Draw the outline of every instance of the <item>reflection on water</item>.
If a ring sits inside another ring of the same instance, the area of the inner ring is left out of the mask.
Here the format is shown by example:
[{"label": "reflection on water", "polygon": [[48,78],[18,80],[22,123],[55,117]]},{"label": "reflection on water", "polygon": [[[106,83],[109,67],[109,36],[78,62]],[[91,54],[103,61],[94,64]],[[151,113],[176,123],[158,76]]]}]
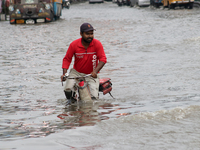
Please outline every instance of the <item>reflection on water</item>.
[{"label": "reflection on water", "polygon": [[63,120],[64,124],[64,126],[72,126],[70,127],[77,126],[89,126],[93,125],[97,122],[101,120],[97,111],[98,107],[97,105],[89,104],[82,104],[80,105],[74,105],[68,106],[65,108],[63,113],[58,115],[57,117]]},{"label": "reflection on water", "polygon": [[[67,106],[64,108],[64,112],[63,113],[58,115],[57,117],[63,120],[63,128],[71,128],[81,126],[92,126],[96,124],[98,122],[102,120],[106,120],[109,119],[108,113],[109,114],[113,112],[122,109],[128,109],[126,108],[120,108],[118,104],[104,103],[105,104],[99,103],[95,103],[93,104],[82,104]],[[118,115],[117,117],[121,116],[130,115],[130,113],[121,113],[116,115]],[[101,112],[97,111],[100,110],[101,110]]]},{"label": "reflection on water", "polygon": [[[115,104],[99,102],[95,102],[92,104],[80,103],[73,105],[64,107],[66,108],[59,109],[54,106],[48,106],[43,104],[47,102],[44,100],[37,100],[38,104],[35,107],[29,106],[22,108],[15,106],[7,108],[4,106],[0,106],[0,112],[9,114],[13,113],[17,115],[17,118],[13,118],[11,119],[7,118],[1,119],[0,124],[0,140],[6,139],[33,138],[40,137],[44,137],[52,133],[59,132],[62,130],[71,129],[75,129],[76,127],[87,126],[92,126],[101,121],[101,120],[105,120],[110,119],[108,115],[112,113],[121,109],[127,109],[124,107],[120,107],[120,104]],[[47,120],[48,116],[55,115],[53,114],[57,115],[58,120],[53,119]],[[31,116],[31,112],[35,114],[41,112],[39,111],[44,111],[41,116]],[[115,115],[116,118],[124,115],[128,115],[131,113],[121,113]],[[60,110],[64,111],[58,115],[57,114]],[[38,121],[37,118],[40,118],[44,121]]]}]

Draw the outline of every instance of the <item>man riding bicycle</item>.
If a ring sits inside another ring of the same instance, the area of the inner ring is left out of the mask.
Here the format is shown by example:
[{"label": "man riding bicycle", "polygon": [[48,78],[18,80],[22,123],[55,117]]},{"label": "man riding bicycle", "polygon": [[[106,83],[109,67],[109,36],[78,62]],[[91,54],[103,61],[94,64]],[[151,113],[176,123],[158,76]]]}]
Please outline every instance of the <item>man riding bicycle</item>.
[{"label": "man riding bicycle", "polygon": [[[72,59],[74,55],[74,63],[73,67],[70,71],[69,73],[69,77],[72,77],[83,76],[87,74],[91,74],[91,77],[87,79],[89,89],[92,99],[98,99],[99,85],[99,79],[98,74],[99,72],[103,67],[107,61],[107,59],[102,45],[101,42],[96,39],[94,39],[94,29],[91,24],[87,23],[83,23],[80,27],[80,34],[82,38],[80,38],[74,41],[70,44],[65,56],[63,59],[62,67],[63,69],[63,74],[61,77],[61,81],[64,81],[63,77],[64,77],[67,72],[72,60]],[[76,82],[72,79],[68,79],[66,82],[64,89],[65,94],[68,101],[71,101],[73,88],[75,83]]]}]

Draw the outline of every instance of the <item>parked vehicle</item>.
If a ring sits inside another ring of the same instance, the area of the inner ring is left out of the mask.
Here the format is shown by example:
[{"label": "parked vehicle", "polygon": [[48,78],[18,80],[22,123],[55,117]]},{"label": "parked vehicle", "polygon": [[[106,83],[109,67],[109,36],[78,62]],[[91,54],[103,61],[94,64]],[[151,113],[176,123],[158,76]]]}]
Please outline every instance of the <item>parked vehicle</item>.
[{"label": "parked vehicle", "polygon": [[184,6],[186,8],[192,9],[193,8],[194,0],[163,0],[162,2],[164,7],[168,7],[170,9],[175,9],[175,7],[180,6]]},{"label": "parked vehicle", "polygon": [[104,3],[104,0],[89,0],[89,4],[98,3]]},{"label": "parked vehicle", "polygon": [[61,3],[62,5],[62,0],[11,0],[11,3],[9,7],[10,23],[11,24],[24,24],[22,23],[31,24],[43,22],[50,22],[59,18],[60,18],[62,9]]},{"label": "parked vehicle", "polygon": [[118,6],[122,6],[124,2],[124,0],[117,0],[117,4]]},{"label": "parked vehicle", "polygon": [[70,4],[69,0],[63,0],[62,7],[62,8],[66,8],[69,9],[70,8]]},{"label": "parked vehicle", "polygon": [[[76,102],[80,101],[88,103],[94,102],[93,101],[90,94],[87,82],[88,81],[84,80],[92,75],[90,74],[84,76],[76,77],[68,77],[68,75],[67,73],[64,77],[64,78],[69,80],[70,79],[74,79],[75,81],[74,88],[74,92],[73,90],[72,96],[70,100],[68,100],[67,105],[69,105]],[[108,92],[112,98],[113,97],[110,92],[111,92],[112,88],[112,84],[110,80],[110,78],[104,78],[99,80],[99,92],[103,92],[103,95],[107,94]]]},{"label": "parked vehicle", "polygon": [[130,0],[117,0],[118,7],[119,6],[125,5],[129,6],[130,4]]},{"label": "parked vehicle", "polygon": [[152,6],[157,7],[155,8],[159,8],[162,4],[163,5],[162,1],[164,0],[151,0],[150,2]]},{"label": "parked vehicle", "polygon": [[130,5],[131,7],[136,6],[142,7],[145,6],[149,6],[150,4],[150,0],[130,0]]}]

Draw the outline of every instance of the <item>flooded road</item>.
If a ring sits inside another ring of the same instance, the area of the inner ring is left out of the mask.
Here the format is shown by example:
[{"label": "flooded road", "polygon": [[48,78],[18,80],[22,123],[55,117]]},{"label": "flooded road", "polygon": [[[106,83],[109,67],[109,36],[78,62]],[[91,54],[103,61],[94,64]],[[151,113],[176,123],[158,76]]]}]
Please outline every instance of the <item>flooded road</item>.
[{"label": "flooded road", "polygon": [[[90,4],[86,2],[70,6],[70,10],[64,9],[60,20],[48,24],[26,25],[11,25],[7,22],[0,22],[0,58],[1,63],[0,72],[1,79],[0,90],[0,150],[9,149],[29,150],[42,149],[54,150],[69,149],[107,149],[111,150],[122,149],[147,150],[152,149],[157,150],[164,149],[198,150],[200,146],[199,142],[200,136],[200,65],[200,37],[199,24],[200,16],[199,9],[179,9],[173,10],[161,9],[120,7],[110,1],[102,4]],[[108,62],[100,73],[100,77],[110,77],[113,84],[112,94],[115,98],[114,100],[108,95],[100,95],[100,100],[91,105],[80,105],[69,108],[65,106],[66,102],[60,80],[62,60],[70,43],[80,37],[79,32],[80,25],[84,22],[90,22],[96,29],[94,37],[101,41],[104,47]]]}]

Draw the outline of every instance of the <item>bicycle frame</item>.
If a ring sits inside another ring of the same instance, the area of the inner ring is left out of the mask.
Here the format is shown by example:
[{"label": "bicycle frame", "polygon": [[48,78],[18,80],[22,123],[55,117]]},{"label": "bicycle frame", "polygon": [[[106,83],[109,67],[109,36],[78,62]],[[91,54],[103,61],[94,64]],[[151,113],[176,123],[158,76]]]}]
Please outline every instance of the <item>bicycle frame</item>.
[{"label": "bicycle frame", "polygon": [[[91,97],[90,92],[87,81],[86,82],[86,78],[91,76],[91,74],[88,74],[84,76],[74,77],[68,77],[68,75],[67,73],[64,77],[64,79],[73,79],[75,80],[74,91],[72,94],[72,98],[77,101],[81,101],[80,100],[84,102],[93,102],[93,99]],[[104,78],[99,80],[100,81],[99,86],[99,92],[103,92],[103,95],[107,94],[108,92],[112,98],[115,98],[111,95],[110,91],[112,90],[112,83],[110,82],[110,78]],[[96,80],[94,79],[93,79],[94,81]]]}]

